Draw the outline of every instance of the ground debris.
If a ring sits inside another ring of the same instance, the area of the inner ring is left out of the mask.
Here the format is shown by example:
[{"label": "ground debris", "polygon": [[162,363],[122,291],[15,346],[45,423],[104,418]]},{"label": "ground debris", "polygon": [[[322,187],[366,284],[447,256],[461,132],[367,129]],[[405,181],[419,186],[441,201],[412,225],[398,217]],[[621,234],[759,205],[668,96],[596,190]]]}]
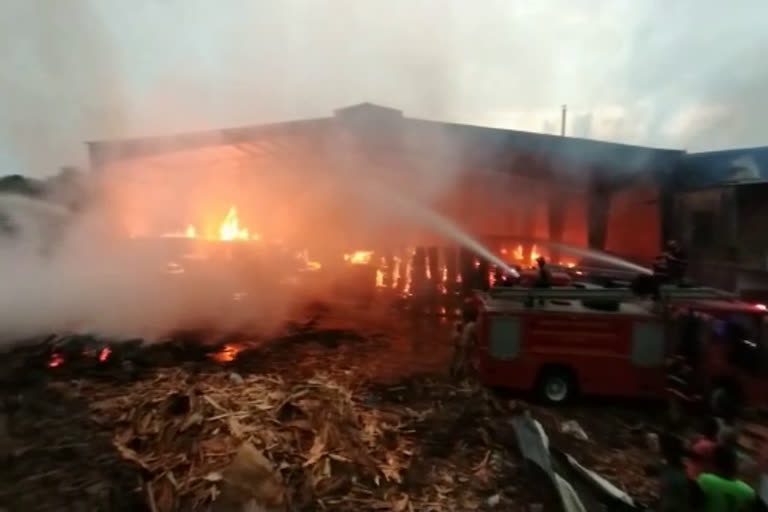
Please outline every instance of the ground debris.
[{"label": "ground debris", "polygon": [[[27,363],[10,372],[4,400],[9,439],[0,445],[16,459],[0,469],[0,503],[13,505],[12,510],[127,510],[159,512],[207,512],[347,510],[363,511],[514,510],[560,511],[560,505],[550,481],[521,462],[511,418],[523,410],[530,410],[553,436],[553,443],[634,495],[653,492],[643,466],[650,453],[646,446],[647,425],[614,418],[614,411],[601,412],[536,408],[520,400],[504,400],[472,381],[456,382],[440,376],[450,358],[450,345],[427,346],[422,343],[433,331],[412,335],[420,344],[401,343],[394,333],[371,342],[326,347],[301,328],[278,343],[238,353],[236,359],[222,363],[194,350],[191,357],[185,357],[186,344],[148,348],[150,355],[137,349],[129,361],[118,359],[129,349],[117,347],[108,364],[91,361],[100,371],[80,374],[78,367],[47,368],[47,353],[39,357],[43,377],[26,375]],[[343,337],[360,321],[357,312],[327,332],[326,338]],[[590,434],[587,442],[558,429],[565,419],[574,419]],[[17,392],[17,383],[30,381],[39,397]],[[126,373],[120,364],[128,362],[142,371]],[[383,321],[380,330],[394,329]],[[80,508],[68,505],[80,501]]]},{"label": "ground debris", "polygon": [[144,500],[140,493],[140,469],[126,463],[113,448],[109,434],[102,431],[88,419],[88,409],[83,400],[61,392],[57,387],[47,386],[21,390],[17,394],[3,397],[0,418],[5,422],[6,438],[12,443],[0,462],[0,502],[11,510],[45,511],[56,512],[75,510],[140,512],[146,510]]},{"label": "ground debris", "polygon": [[112,434],[118,453],[145,476],[144,489],[152,511],[207,510],[214,512],[251,509],[273,511],[322,509],[343,510],[486,510],[511,505],[526,497],[519,491],[526,476],[515,463],[517,456],[509,423],[509,407],[475,384],[456,385],[440,379],[417,378],[400,385],[370,387],[352,381],[348,374],[318,374],[311,378],[292,381],[274,374],[247,375],[237,385],[224,373],[198,374],[192,383],[182,369],[170,369],[157,372],[156,377],[119,388],[92,381],[81,391],[93,399],[89,415]]}]

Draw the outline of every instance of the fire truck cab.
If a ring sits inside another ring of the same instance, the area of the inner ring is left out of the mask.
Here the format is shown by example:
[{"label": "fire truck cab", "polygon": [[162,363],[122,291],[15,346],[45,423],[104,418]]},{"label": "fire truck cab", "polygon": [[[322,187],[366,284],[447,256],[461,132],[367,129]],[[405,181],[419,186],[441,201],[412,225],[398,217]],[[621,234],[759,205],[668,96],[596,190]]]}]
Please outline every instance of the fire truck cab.
[{"label": "fire truck cab", "polygon": [[725,292],[708,288],[662,287],[660,301],[637,298],[630,289],[559,287],[546,289],[526,288],[497,288],[477,293],[478,331],[475,364],[480,380],[489,386],[536,391],[542,399],[551,403],[564,402],[577,393],[593,395],[637,397],[664,397],[667,389],[667,363],[670,356],[684,352],[694,367],[693,384],[702,395],[719,401],[740,399],[747,403],[768,403],[768,350],[764,309],[731,299]]}]

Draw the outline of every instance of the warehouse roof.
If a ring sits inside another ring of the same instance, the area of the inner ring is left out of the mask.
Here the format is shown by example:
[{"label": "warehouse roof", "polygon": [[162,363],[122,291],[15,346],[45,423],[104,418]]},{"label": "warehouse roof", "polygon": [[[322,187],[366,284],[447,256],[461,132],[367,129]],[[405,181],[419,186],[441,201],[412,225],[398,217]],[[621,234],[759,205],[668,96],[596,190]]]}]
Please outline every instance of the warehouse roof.
[{"label": "warehouse roof", "polygon": [[683,159],[678,175],[678,185],[683,188],[692,189],[730,185],[745,184],[768,181],[768,147],[754,147],[747,148],[687,154]]},{"label": "warehouse roof", "polygon": [[419,141],[449,145],[476,164],[494,165],[517,154],[554,161],[559,165],[621,171],[632,174],[669,167],[677,163],[684,151],[659,149],[578,138],[404,117],[401,111],[368,103],[363,103],[337,110],[329,117],[164,136],[88,142],[93,167],[98,168],[112,161],[145,157],[215,146],[234,146],[251,155],[275,146],[274,141],[318,140],[337,135],[340,129],[360,135],[370,141],[374,139],[408,141],[412,143],[410,150],[418,151]]}]

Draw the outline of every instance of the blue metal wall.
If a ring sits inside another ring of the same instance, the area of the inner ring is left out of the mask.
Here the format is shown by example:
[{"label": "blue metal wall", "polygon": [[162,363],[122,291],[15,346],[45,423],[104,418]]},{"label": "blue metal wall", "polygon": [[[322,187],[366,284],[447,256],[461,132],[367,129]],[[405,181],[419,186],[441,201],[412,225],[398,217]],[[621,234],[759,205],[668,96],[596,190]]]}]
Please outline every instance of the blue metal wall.
[{"label": "blue metal wall", "polygon": [[683,157],[676,175],[676,188],[681,191],[755,182],[768,182],[768,147],[739,149],[688,154]]}]

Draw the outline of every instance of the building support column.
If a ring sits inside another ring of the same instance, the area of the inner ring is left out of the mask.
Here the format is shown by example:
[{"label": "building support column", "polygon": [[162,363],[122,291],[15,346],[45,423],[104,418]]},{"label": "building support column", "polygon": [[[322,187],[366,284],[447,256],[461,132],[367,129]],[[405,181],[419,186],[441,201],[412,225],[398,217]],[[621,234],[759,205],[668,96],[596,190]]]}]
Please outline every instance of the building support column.
[{"label": "building support column", "polygon": [[606,246],[606,239],[608,219],[613,192],[608,186],[599,182],[594,182],[590,188],[587,209],[588,247],[595,250],[604,251]]},{"label": "building support column", "polygon": [[[548,237],[551,242],[556,243],[562,243],[563,239],[566,209],[566,204],[564,199],[565,195],[556,189],[550,191],[547,208],[548,218]],[[560,250],[556,247],[550,247],[548,253],[552,263],[558,263],[561,258]]]},{"label": "building support column", "polygon": [[677,175],[675,165],[665,167],[656,173],[656,183],[659,198],[658,202],[660,222],[660,232],[659,249],[663,248],[668,240],[676,239],[681,241],[682,233],[682,229],[680,217],[682,213],[677,206],[676,195],[678,184],[675,179]]}]

